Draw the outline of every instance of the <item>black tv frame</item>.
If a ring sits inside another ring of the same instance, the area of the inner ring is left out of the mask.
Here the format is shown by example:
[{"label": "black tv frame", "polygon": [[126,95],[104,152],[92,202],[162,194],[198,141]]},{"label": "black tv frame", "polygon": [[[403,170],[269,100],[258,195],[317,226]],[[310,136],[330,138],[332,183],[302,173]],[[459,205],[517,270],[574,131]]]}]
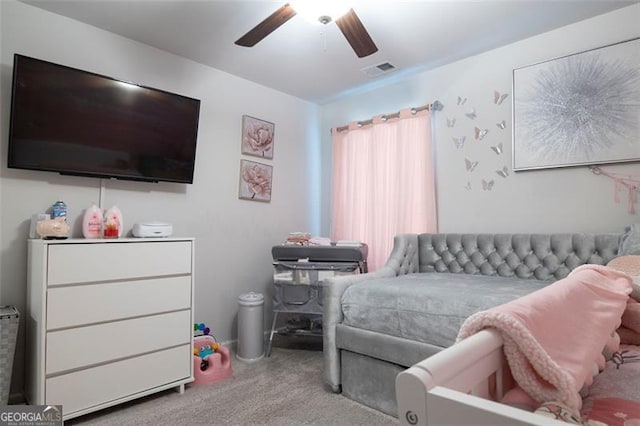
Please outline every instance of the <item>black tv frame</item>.
[{"label": "black tv frame", "polygon": [[[14,59],[11,96],[7,164],[7,168],[53,172],[65,175],[97,178],[104,179],[112,179],[149,182],[168,182],[188,184],[192,184],[195,170],[200,109],[201,100],[152,87],[138,84],[108,76],[52,62],[15,53]],[[14,133],[14,112],[17,80],[19,77],[18,60],[35,61],[50,66],[79,73],[83,75],[95,77],[109,81],[142,89],[184,102],[193,102],[195,120],[193,130],[194,137],[193,142],[193,154],[190,161],[190,172],[188,177],[176,179],[165,176],[143,175],[128,173],[118,173],[114,171],[95,171],[66,168],[58,168],[45,165],[31,166],[17,163],[15,157],[17,146]]]}]

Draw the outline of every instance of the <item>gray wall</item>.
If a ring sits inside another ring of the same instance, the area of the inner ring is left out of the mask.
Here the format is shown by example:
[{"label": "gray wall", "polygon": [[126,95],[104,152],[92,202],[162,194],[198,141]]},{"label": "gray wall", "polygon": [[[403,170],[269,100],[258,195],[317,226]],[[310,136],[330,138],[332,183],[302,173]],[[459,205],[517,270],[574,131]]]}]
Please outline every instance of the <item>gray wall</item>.
[{"label": "gray wall", "polygon": [[[444,110],[435,114],[434,124],[436,156],[439,230],[445,232],[619,232],[628,224],[640,221],[638,213],[628,214],[626,192],[620,191],[621,204],[613,203],[613,181],[603,176],[595,176],[585,167],[513,172],[511,168],[512,93],[512,69],[640,36],[640,5],[637,4],[534,37],[426,72],[383,87],[351,96],[323,106],[322,128],[329,128],[407,107],[423,105],[437,99],[445,105]],[[331,143],[329,133],[323,135],[323,185],[330,189],[331,177]],[[640,164],[602,166],[606,171],[640,177]],[[330,228],[330,193],[324,191],[322,229],[326,234]],[[499,107],[493,103],[494,90],[510,95]],[[481,142],[474,139],[474,126],[490,130]],[[457,150],[452,138],[466,135],[465,147]],[[465,158],[479,162],[473,173],[466,172]],[[491,191],[482,190],[482,179],[495,182]],[[489,148],[501,144],[505,151],[499,156]],[[495,172],[506,166],[510,175],[505,179]],[[464,114],[475,107],[477,118],[473,121]],[[507,123],[504,131],[494,124],[503,120]],[[447,127],[447,120],[456,117],[455,127]],[[457,104],[458,96],[468,99],[462,107]],[[640,211],[640,205],[636,200],[636,211]],[[639,134],[632,140],[638,144]],[[470,190],[465,188],[468,182],[472,185]]]},{"label": "gray wall", "polygon": [[[272,245],[281,243],[291,231],[318,232],[319,157],[318,152],[318,107],[290,96],[78,22],[18,2],[2,0],[0,4],[1,25],[0,100],[0,147],[0,303],[15,306],[25,313],[26,281],[26,240],[31,214],[46,211],[58,198],[67,202],[74,235],[80,237],[82,210],[99,201],[100,179],[62,176],[52,173],[7,169],[6,160],[13,53],[19,53],[200,99],[201,107],[194,185],[163,184],[117,181],[106,181],[103,207],[118,206],[123,213],[126,231],[136,222],[155,220],[172,222],[176,236],[190,236],[196,239],[195,284],[196,296],[195,319],[206,323],[219,340],[235,339],[236,332],[237,296],[250,290],[266,293],[265,326],[270,323],[270,298],[272,270],[270,249]],[[243,113],[264,119],[276,124],[274,159],[263,161],[274,166],[273,194],[270,204],[238,199],[241,123]],[[16,354],[13,393],[22,391],[24,339],[22,326]]]}]

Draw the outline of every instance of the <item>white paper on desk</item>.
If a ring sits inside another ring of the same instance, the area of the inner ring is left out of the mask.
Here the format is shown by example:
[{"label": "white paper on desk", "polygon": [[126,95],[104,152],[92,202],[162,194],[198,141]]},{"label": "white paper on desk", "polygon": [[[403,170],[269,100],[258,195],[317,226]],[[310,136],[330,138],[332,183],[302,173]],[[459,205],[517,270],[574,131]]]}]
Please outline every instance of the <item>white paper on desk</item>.
[{"label": "white paper on desk", "polygon": [[336,246],[345,247],[359,247],[363,244],[359,241],[347,240],[339,240],[336,242]]}]

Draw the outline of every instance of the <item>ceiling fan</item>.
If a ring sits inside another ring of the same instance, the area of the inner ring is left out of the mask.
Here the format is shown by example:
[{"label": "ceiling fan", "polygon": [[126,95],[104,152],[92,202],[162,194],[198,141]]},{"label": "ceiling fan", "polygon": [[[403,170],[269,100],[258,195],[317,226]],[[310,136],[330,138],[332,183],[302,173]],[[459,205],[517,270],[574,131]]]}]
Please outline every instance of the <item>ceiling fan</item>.
[{"label": "ceiling fan", "polygon": [[[351,46],[358,57],[362,58],[370,55],[378,51],[378,49],[359,18],[353,9],[350,9],[335,20],[336,24],[343,34]],[[249,31],[235,42],[236,45],[247,47],[252,47],[297,14],[296,9],[288,3],[281,7]],[[317,19],[323,24],[328,24],[334,20],[329,14],[321,14]]]}]

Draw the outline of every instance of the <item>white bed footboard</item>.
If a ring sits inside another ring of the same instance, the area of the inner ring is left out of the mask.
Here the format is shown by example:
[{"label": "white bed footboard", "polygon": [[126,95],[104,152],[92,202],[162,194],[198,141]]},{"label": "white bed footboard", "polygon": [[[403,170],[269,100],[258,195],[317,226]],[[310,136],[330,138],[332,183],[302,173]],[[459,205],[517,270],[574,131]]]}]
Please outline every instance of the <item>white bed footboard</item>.
[{"label": "white bed footboard", "polygon": [[511,426],[522,425],[548,426],[553,425],[567,425],[565,423],[496,402],[515,385],[502,351],[502,337],[494,330],[483,330],[478,333],[418,363],[398,375],[396,379],[396,395],[398,406],[398,415],[401,425],[507,425]]}]

